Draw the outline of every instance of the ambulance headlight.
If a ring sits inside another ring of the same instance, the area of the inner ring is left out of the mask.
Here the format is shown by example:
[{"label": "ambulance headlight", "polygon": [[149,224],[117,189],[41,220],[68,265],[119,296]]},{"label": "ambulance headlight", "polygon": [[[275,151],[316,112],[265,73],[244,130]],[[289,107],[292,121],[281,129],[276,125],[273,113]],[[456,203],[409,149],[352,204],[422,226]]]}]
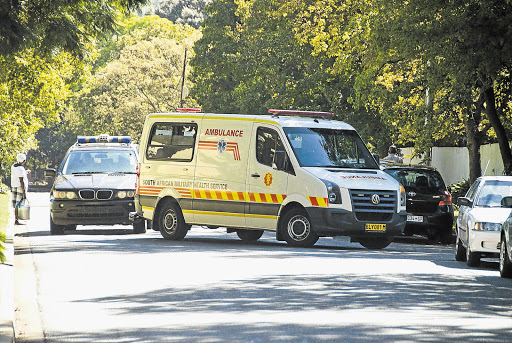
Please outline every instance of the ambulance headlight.
[{"label": "ambulance headlight", "polygon": [[342,200],[340,190],[338,185],[330,181],[321,179],[321,180],[325,185],[327,189],[327,191],[329,203],[334,204],[341,204]]}]

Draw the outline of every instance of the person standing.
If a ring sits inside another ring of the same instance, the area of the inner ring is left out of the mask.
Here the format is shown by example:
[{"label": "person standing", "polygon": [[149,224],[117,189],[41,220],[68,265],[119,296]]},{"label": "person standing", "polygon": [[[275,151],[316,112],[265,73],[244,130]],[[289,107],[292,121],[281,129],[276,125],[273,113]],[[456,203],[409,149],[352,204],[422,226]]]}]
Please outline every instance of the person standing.
[{"label": "person standing", "polygon": [[26,170],[24,166],[26,163],[26,155],[22,153],[17,155],[16,160],[17,162],[11,166],[11,180],[12,202],[12,206],[14,207],[15,219],[15,225],[20,225],[18,214],[18,210],[21,204],[22,200],[27,198],[28,186],[28,175],[30,172],[30,170]]},{"label": "person standing", "polygon": [[392,161],[396,163],[403,163],[403,159],[400,157],[396,155],[397,151],[395,146],[393,145],[391,145],[388,150],[388,156],[385,157],[384,160],[388,160]]}]

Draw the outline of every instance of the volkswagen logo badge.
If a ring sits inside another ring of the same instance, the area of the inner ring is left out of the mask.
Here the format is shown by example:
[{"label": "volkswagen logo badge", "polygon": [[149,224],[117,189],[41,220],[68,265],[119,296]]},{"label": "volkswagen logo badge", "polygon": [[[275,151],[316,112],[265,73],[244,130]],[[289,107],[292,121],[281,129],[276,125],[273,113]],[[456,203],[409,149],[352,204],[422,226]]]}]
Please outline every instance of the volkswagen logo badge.
[{"label": "volkswagen logo badge", "polygon": [[416,192],[412,191],[410,192],[409,192],[406,194],[410,197],[414,197],[418,194]]},{"label": "volkswagen logo badge", "polygon": [[371,198],[371,200],[372,204],[377,205],[380,203],[380,198],[378,194],[373,194]]}]

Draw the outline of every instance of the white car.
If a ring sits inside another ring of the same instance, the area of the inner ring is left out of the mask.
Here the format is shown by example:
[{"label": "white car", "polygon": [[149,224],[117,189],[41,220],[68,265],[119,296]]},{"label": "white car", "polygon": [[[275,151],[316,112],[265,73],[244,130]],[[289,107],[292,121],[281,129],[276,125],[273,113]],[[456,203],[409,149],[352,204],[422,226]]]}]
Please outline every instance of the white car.
[{"label": "white car", "polygon": [[478,266],[480,262],[481,257],[499,257],[499,252],[500,234],[503,224],[511,212],[510,208],[501,207],[501,201],[503,197],[512,195],[512,176],[485,176],[477,179],[470,188],[465,197],[458,198],[459,214],[456,224],[456,232],[457,236],[455,250],[455,256],[457,261],[466,261],[469,266]]},{"label": "white car", "polygon": [[[501,277],[508,278],[512,278],[512,210],[504,223],[501,233],[500,251],[500,255],[499,268]],[[508,208],[510,211],[512,208],[512,197],[504,197],[501,202],[502,207]]]}]

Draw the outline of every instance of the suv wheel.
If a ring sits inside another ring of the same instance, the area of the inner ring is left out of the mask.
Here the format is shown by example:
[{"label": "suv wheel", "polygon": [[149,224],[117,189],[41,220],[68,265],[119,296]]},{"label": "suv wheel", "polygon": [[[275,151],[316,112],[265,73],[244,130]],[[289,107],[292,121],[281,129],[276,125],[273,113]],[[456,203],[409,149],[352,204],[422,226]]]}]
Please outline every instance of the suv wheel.
[{"label": "suv wheel", "polygon": [[50,234],[55,235],[63,235],[64,233],[65,226],[63,225],[59,225],[55,224],[50,214]]},{"label": "suv wheel", "polygon": [[141,234],[146,232],[146,221],[144,220],[133,221],[133,232],[136,234]]}]

